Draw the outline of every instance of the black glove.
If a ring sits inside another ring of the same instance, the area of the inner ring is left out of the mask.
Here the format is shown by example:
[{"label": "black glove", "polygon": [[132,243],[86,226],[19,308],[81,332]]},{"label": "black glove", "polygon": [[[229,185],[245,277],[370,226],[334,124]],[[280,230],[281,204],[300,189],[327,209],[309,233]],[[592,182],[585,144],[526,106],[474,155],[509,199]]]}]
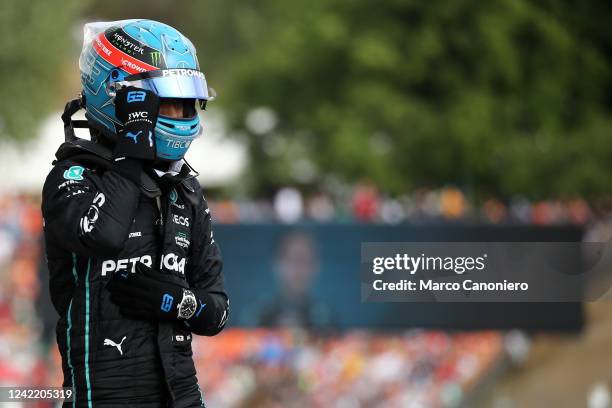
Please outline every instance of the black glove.
[{"label": "black glove", "polygon": [[154,93],[150,91],[130,86],[124,87],[117,91],[115,98],[115,109],[116,115],[123,126],[118,133],[118,138],[113,153],[113,158],[130,158],[148,160],[155,160],[156,154],[154,131],[159,111],[159,97]]},{"label": "black glove", "polygon": [[171,321],[179,319],[187,320],[196,314],[197,302],[194,295],[183,281],[170,274],[154,270],[141,263],[136,263],[136,273],[125,271],[116,272],[107,286],[111,294],[111,301],[119,306],[121,313],[130,318],[161,321]]}]

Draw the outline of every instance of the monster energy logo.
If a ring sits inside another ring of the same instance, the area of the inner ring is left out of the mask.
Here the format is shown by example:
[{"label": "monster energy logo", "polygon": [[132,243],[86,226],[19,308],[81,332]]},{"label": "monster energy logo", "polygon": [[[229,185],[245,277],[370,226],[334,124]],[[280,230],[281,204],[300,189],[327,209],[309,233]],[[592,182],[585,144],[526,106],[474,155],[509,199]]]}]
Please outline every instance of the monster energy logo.
[{"label": "monster energy logo", "polygon": [[118,32],[114,32],[110,38],[107,37],[111,43],[115,45],[121,49],[125,52],[129,54],[138,53],[143,55],[144,49],[143,47],[136,44],[131,41],[122,35]]},{"label": "monster energy logo", "polygon": [[157,51],[155,51],[150,53],[151,60],[151,64],[155,66],[157,66],[160,64],[161,60],[161,53]]}]

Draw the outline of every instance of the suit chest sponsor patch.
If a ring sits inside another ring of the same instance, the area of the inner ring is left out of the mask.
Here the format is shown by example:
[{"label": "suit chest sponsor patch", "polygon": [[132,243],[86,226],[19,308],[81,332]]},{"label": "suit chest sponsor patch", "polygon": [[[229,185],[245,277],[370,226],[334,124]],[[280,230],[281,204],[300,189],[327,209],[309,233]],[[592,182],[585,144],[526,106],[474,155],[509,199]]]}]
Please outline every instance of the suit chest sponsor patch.
[{"label": "suit chest sponsor patch", "polygon": [[175,244],[184,249],[188,249],[190,245],[190,242],[186,233],[182,232],[177,232],[174,238],[175,240]]}]

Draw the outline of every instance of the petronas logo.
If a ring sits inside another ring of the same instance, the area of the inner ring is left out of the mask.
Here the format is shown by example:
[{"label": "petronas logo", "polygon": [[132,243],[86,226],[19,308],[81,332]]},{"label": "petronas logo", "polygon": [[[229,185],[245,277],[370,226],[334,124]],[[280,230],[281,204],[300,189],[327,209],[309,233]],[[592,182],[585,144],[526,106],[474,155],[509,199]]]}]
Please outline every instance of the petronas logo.
[{"label": "petronas logo", "polygon": [[151,63],[151,64],[155,66],[159,66],[161,61],[161,53],[157,51],[155,51],[150,53]]}]

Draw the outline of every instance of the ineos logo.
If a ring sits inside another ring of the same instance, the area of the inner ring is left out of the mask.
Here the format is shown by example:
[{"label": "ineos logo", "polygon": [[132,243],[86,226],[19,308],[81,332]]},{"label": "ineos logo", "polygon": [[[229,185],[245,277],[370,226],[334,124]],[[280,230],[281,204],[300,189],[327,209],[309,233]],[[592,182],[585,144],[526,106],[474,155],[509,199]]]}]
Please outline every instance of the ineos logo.
[{"label": "ineos logo", "polygon": [[173,215],[173,222],[178,225],[189,227],[190,226],[189,222],[189,218],[187,217],[175,215]]}]

